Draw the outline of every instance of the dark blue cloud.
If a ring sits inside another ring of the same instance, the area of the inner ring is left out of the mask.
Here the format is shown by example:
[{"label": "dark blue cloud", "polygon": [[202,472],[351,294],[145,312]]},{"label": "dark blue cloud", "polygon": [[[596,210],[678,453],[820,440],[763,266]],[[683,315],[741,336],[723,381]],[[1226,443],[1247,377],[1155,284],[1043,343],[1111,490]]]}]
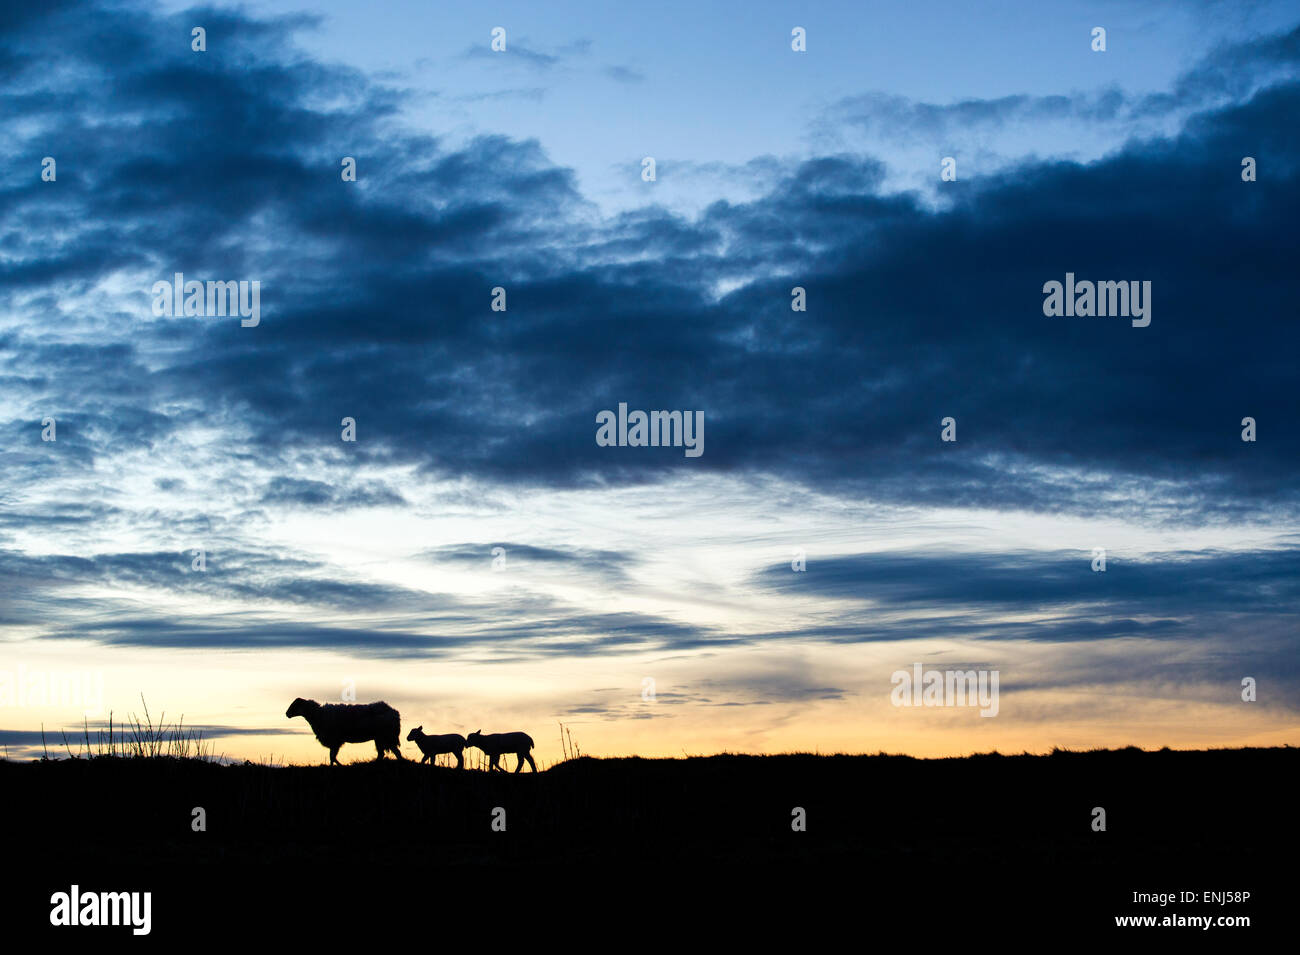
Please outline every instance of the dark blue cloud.
[{"label": "dark blue cloud", "polygon": [[[391,124],[401,96],[345,69],[308,62],[290,46],[298,21],[252,21],[238,14],[210,14],[208,55],[191,54],[177,18],[160,20],[139,8],[67,4],[11,17],[0,51],[19,67],[4,85],[4,161],[31,174],[9,177],[0,208],[18,228],[0,270],[4,301],[26,314],[122,269],[262,280],[265,290],[260,328],[207,319],[150,319],[146,287],[121,340],[52,344],[17,330],[0,340],[0,364],[22,401],[63,415],[62,467],[89,466],[96,454],[159,442],[200,422],[251,428],[251,446],[266,463],[335,442],[341,415],[358,418],[358,461],[416,464],[430,473],[553,487],[653,480],[685,469],[757,472],[914,503],[1092,511],[1112,504],[1106,482],[1073,483],[1076,468],[1142,496],[1155,481],[1168,513],[1188,519],[1295,509],[1298,401],[1290,362],[1299,334],[1290,318],[1300,287],[1288,253],[1297,204],[1295,115],[1300,85],[1282,79],[1238,103],[1197,114],[1175,138],[1137,141],[1098,162],[1031,161],[951,191],[952,206],[935,211],[911,195],[883,195],[879,161],[849,154],[793,164],[768,194],[745,204],[718,202],[693,221],[659,209],[593,222],[569,171],[552,165],[536,143],[485,136],[456,151]],[[702,409],[706,416],[706,455],[687,462],[676,448],[613,453],[594,445],[595,413],[622,400],[634,408]],[[1065,275],[1153,281],[1153,324],[1134,330],[1124,320],[1044,318],[1041,284]],[[21,481],[48,467],[33,420],[11,420],[0,429]],[[1258,42],[1267,64],[1296,63],[1296,33]],[[1205,78],[1249,74],[1253,63],[1239,51],[1205,64]],[[1237,163],[1247,153],[1260,160],[1259,182],[1241,183]],[[38,181],[39,157],[58,154],[59,183]],[[340,156],[357,156],[362,182],[340,182]],[[939,418],[958,419],[958,444],[939,443]],[[713,283],[738,276],[754,279],[718,301]],[[790,286],[808,288],[809,312],[790,312]],[[508,288],[509,312],[489,311],[489,290]],[[1241,443],[1239,420],[1257,418],[1261,440]],[[76,221],[90,226],[53,242],[50,230]],[[161,368],[142,359],[165,345],[173,355]],[[197,393],[204,405],[178,412],[176,403]]]},{"label": "dark blue cloud", "polygon": [[527,576],[534,572],[567,575],[570,580],[584,577],[601,581],[602,585],[624,587],[634,585],[630,572],[640,561],[631,553],[599,548],[558,548],[501,541],[480,544],[466,543],[442,546],[425,551],[419,556],[435,564],[453,565],[462,569],[483,570],[493,567],[496,560],[495,551],[503,560],[502,571],[508,571],[513,576],[521,572]]},{"label": "dark blue cloud", "polygon": [[90,622],[77,622],[49,631],[46,640],[90,640],[103,645],[180,649],[259,649],[292,648],[345,650],[357,656],[385,658],[471,658],[483,662],[507,662],[553,656],[581,656],[745,645],[744,639],[712,633],[707,629],[638,613],[593,614],[556,609],[551,615],[529,616],[518,612],[493,614],[486,606],[481,614],[444,616],[411,622],[422,629],[400,629],[388,623],[358,626],[287,622],[246,613],[189,620],[121,615]]},{"label": "dark blue cloud", "polygon": [[755,581],[761,588],[787,594],[814,594],[828,598],[871,601],[886,607],[1037,609],[1080,607],[1117,609],[1124,614],[1204,613],[1214,611],[1269,614],[1286,613],[1300,601],[1300,550],[1197,552],[1146,555],[1140,562],[1109,554],[1105,571],[1093,571],[1091,552],[1035,554],[876,553],[809,561],[805,572],[795,574],[787,563],[766,569]]},{"label": "dark blue cloud", "polygon": [[399,492],[378,482],[372,482],[353,487],[341,488],[322,481],[285,477],[277,477],[270,482],[258,502],[264,505],[285,505],[317,508],[326,507],[332,508],[398,506],[404,504],[405,500]]}]

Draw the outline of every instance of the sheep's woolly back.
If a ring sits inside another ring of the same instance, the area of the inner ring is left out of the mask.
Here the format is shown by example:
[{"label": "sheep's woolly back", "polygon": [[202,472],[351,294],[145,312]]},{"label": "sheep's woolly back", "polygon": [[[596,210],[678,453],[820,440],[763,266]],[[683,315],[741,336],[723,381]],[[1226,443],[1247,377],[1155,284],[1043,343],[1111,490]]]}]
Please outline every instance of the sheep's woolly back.
[{"label": "sheep's woolly back", "polygon": [[400,731],[400,713],[383,701],[366,704],[319,704],[314,701],[303,701],[300,715],[304,716],[318,739],[329,747],[346,742],[360,742],[372,740],[397,741]]}]

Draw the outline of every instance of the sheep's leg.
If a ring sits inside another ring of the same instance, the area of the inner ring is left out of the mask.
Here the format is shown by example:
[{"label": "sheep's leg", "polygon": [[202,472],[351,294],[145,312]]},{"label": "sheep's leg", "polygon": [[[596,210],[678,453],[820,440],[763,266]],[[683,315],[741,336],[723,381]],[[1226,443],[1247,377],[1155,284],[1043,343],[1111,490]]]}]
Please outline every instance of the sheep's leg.
[{"label": "sheep's leg", "polygon": [[495,770],[504,771],[499,765],[498,762],[500,754],[498,753],[490,754],[489,767],[489,771]]},{"label": "sheep's leg", "polygon": [[516,753],[517,763],[515,773],[520,772],[524,763],[524,753]]},{"label": "sheep's leg", "polygon": [[420,760],[421,764],[430,761],[431,757],[427,754]]},{"label": "sheep's leg", "polygon": [[330,749],[330,765],[338,764],[337,755],[340,748],[339,746],[332,746]]},{"label": "sheep's leg", "polygon": [[453,751],[453,755],[455,755],[456,759],[456,769],[463,769],[463,760],[461,751]]},{"label": "sheep's leg", "polygon": [[532,770],[534,773],[538,772],[534,761],[529,752],[522,753],[523,759],[526,759]]},{"label": "sheep's leg", "polygon": [[376,739],[375,743],[377,751],[377,761],[381,761],[384,759],[385,749],[385,744]]}]

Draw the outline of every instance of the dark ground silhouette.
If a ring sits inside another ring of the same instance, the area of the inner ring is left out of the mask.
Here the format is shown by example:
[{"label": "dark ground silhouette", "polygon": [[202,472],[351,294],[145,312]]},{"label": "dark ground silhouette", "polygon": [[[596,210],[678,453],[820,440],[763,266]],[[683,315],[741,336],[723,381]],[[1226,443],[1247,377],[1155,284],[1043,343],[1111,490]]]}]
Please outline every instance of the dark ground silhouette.
[{"label": "dark ground silhouette", "polygon": [[[1263,914],[1280,899],[1272,860],[1295,864],[1294,781],[1300,774],[1300,748],[1201,751],[1109,751],[929,760],[898,756],[719,756],[684,759],[577,759],[538,773],[488,773],[390,761],[341,766],[225,766],[192,760],[107,758],[0,764],[10,850],[38,860],[28,895],[36,899],[76,880],[115,887],[129,876],[155,891],[155,921],[161,927],[198,905],[233,904],[239,911],[320,909],[319,885],[300,874],[356,881],[357,905],[389,905],[412,894],[473,905],[484,893],[523,892],[539,909],[559,903],[575,917],[659,918],[736,896],[776,919],[821,911],[820,918],[923,919],[940,910],[1006,929],[1047,921],[1066,933],[1114,927],[1113,916],[1171,910],[1133,904],[1133,891],[1248,890],[1253,901],[1233,908],[1178,906],[1182,914]],[[192,808],[206,809],[207,832],[191,831]],[[791,831],[793,808],[806,811],[807,832]],[[1093,808],[1106,810],[1107,832],[1092,830]],[[496,807],[505,809],[506,832],[491,829]]]}]

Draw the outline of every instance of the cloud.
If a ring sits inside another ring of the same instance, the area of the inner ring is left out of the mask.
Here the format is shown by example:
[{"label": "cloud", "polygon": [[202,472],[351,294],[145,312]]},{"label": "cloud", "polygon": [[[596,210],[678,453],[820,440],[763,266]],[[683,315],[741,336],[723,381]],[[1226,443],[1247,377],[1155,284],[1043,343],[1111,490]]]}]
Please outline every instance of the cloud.
[{"label": "cloud", "polygon": [[976,142],[978,137],[1032,125],[1069,124],[1077,140],[1089,135],[1110,138],[1117,129],[1127,138],[1148,138],[1166,132],[1165,119],[1184,123],[1194,111],[1217,109],[1244,102],[1268,86],[1294,81],[1300,74],[1300,38],[1295,31],[1219,47],[1180,76],[1171,90],[1148,93],[1128,93],[1114,85],[1099,91],[1044,95],[1012,94],[991,99],[966,98],[947,103],[924,102],[877,90],[845,97],[830,106],[819,123],[825,133],[844,126],[879,139],[925,139],[939,144],[957,140]]},{"label": "cloud", "polygon": [[[89,743],[92,754],[108,745],[108,721],[97,720],[84,723],[73,723],[40,731],[0,729],[0,758],[19,759],[39,759],[47,756],[52,759],[67,758],[69,754],[82,759],[86,754],[86,731],[89,731]],[[216,724],[185,724],[177,730],[187,738],[194,737],[196,743],[205,749],[218,740],[248,737],[297,735],[293,729],[253,727],[239,727]],[[119,722],[113,730],[119,752],[130,752],[130,743]]]},{"label": "cloud", "polygon": [[[60,152],[60,182],[13,184],[3,198],[17,243],[1,268],[0,305],[19,316],[132,279],[136,290],[97,298],[127,311],[107,337],[92,337],[93,315],[71,311],[62,342],[24,321],[0,338],[0,374],[41,366],[14,394],[28,412],[1,425],[11,478],[21,486],[129,447],[149,448],[200,428],[240,431],[242,446],[291,482],[295,455],[340,455],[335,423],[346,412],[365,430],[354,460],[501,485],[584,487],[666,480],[686,468],[760,474],[919,504],[1094,512],[1118,506],[1195,521],[1295,508],[1296,400],[1287,361],[1298,336],[1285,314],[1300,291],[1284,255],[1296,207],[1294,114],[1298,85],[1279,81],[1242,102],[1201,113],[1175,138],[1138,140],[1098,162],[1031,161],[953,191],[951,208],[933,211],[913,196],[880,193],[881,163],[851,153],[796,162],[753,202],[716,204],[692,220],[655,208],[606,222],[592,219],[569,171],[550,164],[538,144],[484,136],[455,151],[390,123],[399,95],[339,68],[293,62],[290,24],[230,19],[222,58],[172,49],[149,16],[83,6],[20,19],[3,44],[25,66],[7,83],[6,159]],[[263,326],[149,315],[148,286],[177,268],[199,277],[261,277]],[[625,400],[631,407],[703,409],[708,450],[696,463],[667,448],[609,454],[594,444],[595,413]],[[1152,280],[1153,325],[1139,331],[1121,320],[1044,318],[1041,285],[1070,271],[1082,277]],[[1055,108],[1020,100],[964,105],[953,116]],[[35,422],[46,408],[63,422],[58,449],[41,446]],[[1248,149],[1265,164],[1259,183],[1241,183],[1235,164]],[[339,182],[338,155],[360,153],[358,184]],[[1245,445],[1236,436],[1247,413],[1261,422],[1261,442]],[[110,18],[123,43],[97,44],[87,33]],[[1260,42],[1276,60],[1291,56],[1295,35]],[[939,418],[958,419],[957,444],[938,442]],[[809,311],[788,310],[792,285],[808,288]],[[490,312],[489,291],[508,287],[509,312]],[[287,483],[269,489],[275,502],[312,492]],[[1249,336],[1220,320],[1225,313],[1249,316]],[[728,279],[740,286],[718,300],[712,290]],[[52,27],[71,29],[68,42],[52,43]],[[50,69],[37,72],[27,56],[49,57]],[[80,112],[57,113],[72,91]]]},{"label": "cloud", "polygon": [[544,547],[505,541],[478,544],[466,543],[442,546],[426,550],[418,556],[436,564],[449,564],[472,570],[483,570],[494,565],[499,547],[503,559],[502,570],[508,570],[512,577],[518,572],[562,575],[570,579],[586,576],[598,579],[606,585],[628,586],[634,582],[628,572],[639,562],[634,555],[609,549]]},{"label": "cloud", "polygon": [[859,127],[866,132],[883,137],[902,136],[920,136],[940,140],[977,129],[994,130],[1020,123],[1068,120],[1084,120],[1092,122],[1115,122],[1127,101],[1126,95],[1116,87],[1101,93],[1066,95],[1039,95],[1015,94],[993,99],[967,99],[948,104],[918,102],[898,95],[877,92],[862,94],[839,101],[831,110],[831,119]]},{"label": "cloud", "polygon": [[513,40],[507,31],[505,49],[500,51],[492,50],[490,41],[470,46],[461,54],[461,58],[480,60],[502,58],[501,62],[507,62],[506,57],[517,59],[536,71],[548,71],[569,60],[586,56],[590,51],[592,44],[591,39],[581,38],[555,48],[553,52],[545,52],[528,43],[526,36],[523,40]]},{"label": "cloud", "polygon": [[[102,732],[106,735],[110,725],[105,719],[47,729],[44,733],[44,742],[52,754],[60,755],[66,752],[63,747],[63,735],[65,731],[75,754],[79,746],[84,743],[84,730],[90,730],[92,746],[98,742],[98,733]],[[269,736],[292,735],[293,731],[279,728],[240,727],[212,724],[185,724],[177,728],[187,734],[200,734],[204,740],[240,736]],[[0,729],[0,745],[39,747],[42,743],[42,731],[10,730]],[[115,734],[122,729],[120,725],[115,728]]]},{"label": "cloud", "polygon": [[269,483],[259,502],[265,505],[284,505],[310,507],[369,507],[400,506],[406,502],[399,492],[378,482],[343,489],[321,481],[284,477],[276,477]]},{"label": "cloud", "polygon": [[545,98],[547,90],[542,87],[515,87],[481,93],[461,94],[456,97],[457,102],[474,103],[495,100],[520,99],[538,102]]},{"label": "cloud", "polygon": [[1196,614],[1220,611],[1251,611],[1263,614],[1285,612],[1300,599],[1300,550],[1151,553],[1136,561],[1109,553],[1105,572],[1092,571],[1092,553],[1060,554],[883,552],[812,560],[804,573],[793,573],[788,563],[767,568],[758,575],[757,585],[786,594],[814,594],[826,598],[869,602],[878,607],[983,608],[1009,610],[1031,606],[1040,612],[1054,608],[1080,613],[1102,609],[1133,615]]},{"label": "cloud", "polygon": [[[744,165],[755,194],[686,216],[655,204],[604,219],[539,142],[485,134],[457,146],[399,121],[406,95],[354,71],[310,60],[293,43],[310,21],[212,13],[207,57],[189,52],[187,18],[161,18],[144,6],[72,2],[5,9],[0,31],[0,159],[16,173],[0,185],[0,460],[6,599],[0,619],[59,639],[158,648],[316,647],[374,656],[511,660],[742,648],[789,639],[865,644],[931,636],[1032,643],[1196,639],[1217,653],[1244,634],[1262,633],[1275,662],[1295,593],[1291,551],[1116,560],[1103,579],[1066,555],[864,555],[814,562],[797,583],[768,571],[748,582],[762,594],[844,603],[811,620],[775,620],[747,631],[653,612],[590,609],[543,592],[548,573],[624,587],[656,546],[506,542],[513,574],[487,598],[427,592],[250,539],[289,513],[408,507],[429,486],[474,506],[519,491],[651,494],[687,481],[767,481],[840,499],[927,508],[1042,512],[1187,525],[1285,525],[1298,515],[1297,276],[1291,252],[1300,203],[1296,30],[1215,54],[1162,98],[1110,92],[927,105],[874,96],[846,101],[839,121],[938,136],[1060,117],[1098,123],[1172,119],[1089,161],[1028,157],[952,184],[939,207],[917,193],[888,191],[886,159],[851,150]],[[151,315],[151,284],[179,270],[194,278],[260,280],[263,323]],[[706,454],[690,461],[676,449],[597,447],[594,416],[618,406],[704,411]],[[1069,272],[1081,278],[1152,281],[1152,323],[1043,316],[1042,285]],[[38,532],[85,533],[91,528],[158,539],[134,552],[53,553]],[[463,571],[490,562],[489,530],[418,555]],[[187,597],[182,618],[91,591],[102,588]],[[769,698],[835,699],[836,682],[807,675]],[[516,59],[545,72],[588,47],[544,52],[511,43]],[[180,548],[203,533],[214,572],[188,575]],[[357,445],[338,441],[342,416],[357,418]],[[1260,160],[1259,182],[1240,181],[1243,155]],[[43,155],[58,157],[58,182],[39,181]],[[341,157],[357,158],[358,182],[340,180]],[[1258,420],[1259,441],[1240,441],[1242,417]],[[40,440],[44,416],[58,420],[58,442]],[[790,311],[793,286],[806,288],[808,311]],[[945,416],[957,419],[957,442],[939,440]],[[506,313],[488,306],[495,287],[508,290]]]},{"label": "cloud", "polygon": [[610,78],[618,82],[628,84],[636,84],[644,82],[646,78],[645,74],[632,68],[616,65],[605,67],[604,73]]},{"label": "cloud", "polygon": [[685,676],[654,690],[653,696],[643,696],[643,688],[601,688],[588,691],[584,701],[567,707],[561,716],[608,720],[674,718],[682,708],[703,708],[765,706],[780,704],[809,705],[821,702],[842,702],[852,694],[844,688],[811,683],[810,668],[800,654],[782,653],[777,666],[745,664],[720,677]]},{"label": "cloud", "polygon": [[578,657],[741,645],[744,641],[695,626],[631,612],[596,614],[572,611],[532,617],[517,613],[510,622],[501,614],[491,615],[486,609],[482,616],[453,615],[412,621],[421,629],[396,629],[388,621],[362,626],[331,625],[283,620],[249,612],[185,620],[159,616],[151,617],[116,615],[93,621],[73,622],[43,635],[48,640],[89,640],[104,646],[210,650],[294,648],[348,651],[356,656],[378,658],[447,658],[451,656],[480,663],[500,663],[549,657]]}]

